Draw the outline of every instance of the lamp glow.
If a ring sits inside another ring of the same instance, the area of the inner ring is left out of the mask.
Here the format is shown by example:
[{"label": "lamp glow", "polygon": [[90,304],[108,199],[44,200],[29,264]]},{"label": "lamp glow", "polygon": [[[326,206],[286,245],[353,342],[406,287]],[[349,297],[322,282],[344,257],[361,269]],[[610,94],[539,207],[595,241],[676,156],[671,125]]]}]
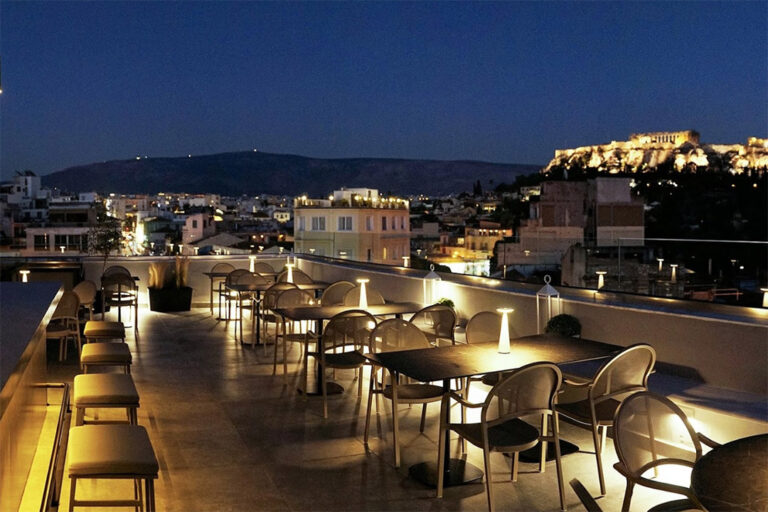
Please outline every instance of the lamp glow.
[{"label": "lamp glow", "polygon": [[433,304],[436,300],[438,282],[442,279],[434,270],[434,265],[430,264],[430,272],[423,278],[423,296],[424,304]]},{"label": "lamp glow", "polygon": [[366,287],[366,283],[370,281],[366,278],[361,278],[356,280],[360,285],[359,308],[364,309],[368,307]]},{"label": "lamp glow", "polygon": [[664,258],[657,258],[658,264],[658,272],[660,273],[662,270],[663,266]]},{"label": "lamp glow", "polygon": [[410,257],[408,256],[404,256],[402,257],[403,261],[403,266],[407,268],[409,265]]},{"label": "lamp glow", "polygon": [[287,276],[286,281],[289,283],[293,283],[293,274],[292,269],[295,265],[291,263],[287,263],[286,265],[287,269]]},{"label": "lamp glow", "polygon": [[677,283],[677,275],[676,271],[678,266],[677,264],[672,264],[670,265],[671,269],[671,277],[670,281],[673,283]]},{"label": "lamp glow", "polygon": [[28,277],[30,273],[30,270],[20,270],[19,272],[21,276],[23,284],[28,282]]},{"label": "lamp glow", "polygon": [[65,245],[64,247],[63,245],[59,247],[60,250],[62,254],[65,252]]},{"label": "lamp glow", "polygon": [[600,290],[604,285],[604,276],[605,276],[607,272],[605,271],[597,271],[596,273],[598,276],[598,282],[597,289]]},{"label": "lamp glow", "polygon": [[761,288],[762,293],[763,291],[763,296],[762,307],[764,308],[768,308],[768,288]]},{"label": "lamp glow", "polygon": [[255,270],[255,256],[249,256],[249,270],[252,274]]},{"label": "lamp glow", "polygon": [[508,313],[515,311],[511,308],[498,308],[497,311],[502,314],[499,338],[498,352],[502,354],[506,354],[510,353],[510,342],[508,318]]}]

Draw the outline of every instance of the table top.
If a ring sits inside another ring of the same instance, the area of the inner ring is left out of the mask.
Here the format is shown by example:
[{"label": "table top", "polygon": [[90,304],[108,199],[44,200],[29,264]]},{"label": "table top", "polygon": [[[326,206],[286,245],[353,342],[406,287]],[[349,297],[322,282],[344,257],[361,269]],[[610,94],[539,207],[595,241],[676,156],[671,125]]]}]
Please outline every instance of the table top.
[{"label": "table top", "polygon": [[[346,306],[342,305],[330,306],[321,306],[302,306],[287,308],[281,308],[275,309],[275,312],[291,320],[321,320],[328,319],[342,312],[351,310],[360,309],[356,306]],[[394,302],[381,305],[371,305],[363,309],[373,315],[383,315],[409,313],[418,311],[424,307],[421,303],[411,302]]]},{"label": "table top", "polygon": [[[243,292],[256,291],[265,291],[276,283],[270,281],[269,283],[251,284],[229,284],[225,287],[233,291]],[[326,282],[313,282],[315,283],[296,284],[297,288],[301,290],[318,290],[327,288],[330,284]]]},{"label": "table top", "polygon": [[691,474],[691,483],[693,492],[703,505],[711,512],[723,510],[734,511],[768,511],[768,433],[736,440],[722,445],[713,449],[698,460],[695,464]]},{"label": "table top", "polygon": [[498,343],[494,342],[471,344],[463,344],[441,347],[388,352],[373,354],[365,354],[365,357],[376,364],[398,372],[422,382],[427,382],[464,377],[511,370],[536,362],[545,362],[560,363],[584,361],[606,357],[619,351],[620,347],[598,342],[549,334],[522,337],[510,340],[510,354],[498,354]]},{"label": "table top", "polygon": [[[203,274],[211,278],[224,278],[230,274],[231,272],[203,272]],[[273,278],[279,274],[279,272],[255,272],[260,275],[266,277],[271,277]]]}]

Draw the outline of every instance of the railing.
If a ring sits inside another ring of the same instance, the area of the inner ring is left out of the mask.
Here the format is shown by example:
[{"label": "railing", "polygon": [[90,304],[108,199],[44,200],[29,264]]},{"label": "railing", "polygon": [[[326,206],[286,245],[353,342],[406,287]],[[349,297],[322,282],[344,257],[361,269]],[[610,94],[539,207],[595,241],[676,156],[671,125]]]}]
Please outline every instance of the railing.
[{"label": "railing", "polygon": [[53,509],[58,509],[66,450],[66,446],[64,446],[64,434],[68,431],[67,424],[67,419],[70,413],[69,404],[69,385],[66,383],[47,383],[36,386],[48,389],[53,389],[58,388],[63,389],[61,405],[57,423],[52,451],[47,470],[44,490],[40,508],[40,512],[47,512]]}]

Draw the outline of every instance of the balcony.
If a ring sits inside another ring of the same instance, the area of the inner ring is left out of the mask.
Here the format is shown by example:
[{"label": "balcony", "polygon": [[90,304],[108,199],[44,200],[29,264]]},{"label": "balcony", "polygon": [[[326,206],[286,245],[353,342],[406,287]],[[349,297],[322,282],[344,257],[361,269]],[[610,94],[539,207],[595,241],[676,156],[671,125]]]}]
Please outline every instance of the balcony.
[{"label": "balcony", "polygon": [[[429,405],[425,433],[419,434],[420,407],[400,409],[402,465],[394,469],[392,449],[392,416],[388,401],[382,399],[374,412],[369,447],[362,444],[368,386],[359,399],[351,371],[338,371],[336,378],[346,391],[329,399],[329,419],[323,420],[321,400],[297,394],[300,358],[297,345],[290,349],[288,375],[272,375],[273,348],[242,346],[235,339],[235,325],[217,320],[208,311],[208,278],[201,274],[220,261],[233,261],[238,268],[248,268],[247,257],[191,257],[190,284],[195,290],[192,312],[170,314],[154,313],[141,306],[138,329],[129,328],[128,342],[134,357],[132,372],[141,400],[139,423],[147,428],[161,466],[156,488],[158,510],[487,510],[483,483],[448,488],[442,498],[407,476],[410,464],[437,458],[438,404]],[[697,423],[696,427],[719,442],[768,431],[766,359],[767,310],[638,297],[563,288],[562,309],[581,318],[584,337],[624,346],[645,340],[656,348],[661,364],[651,380],[651,388],[674,398]],[[436,285],[437,295],[453,299],[461,317],[502,306],[512,306],[511,335],[515,337],[536,333],[536,287],[471,276],[444,275]],[[422,301],[424,290],[423,272],[410,269],[300,257],[298,266],[316,279],[326,281],[364,277],[389,300]],[[502,510],[559,510],[554,463],[540,474],[535,464],[521,464],[519,482],[509,483],[509,465],[501,455],[493,459],[497,509]],[[577,444],[583,451],[563,457],[565,481],[578,477],[595,496],[598,486],[590,432],[563,421],[561,436]],[[603,510],[620,510],[625,481],[611,466],[617,459],[609,438],[604,463],[609,493],[598,501]],[[49,348],[48,381],[70,382],[79,370],[72,350],[68,361],[56,363],[55,349]],[[676,496],[638,487],[632,500],[633,510],[644,510]],[[109,262],[126,266],[138,277],[144,303],[150,258],[128,258]],[[31,503],[40,508],[35,478],[39,471],[34,465],[22,506]],[[121,488],[101,483],[83,486],[84,494],[119,493]],[[96,281],[102,269],[99,260],[83,259],[85,277]],[[54,422],[59,407],[50,406],[37,452],[45,453],[45,433]],[[467,460],[482,468],[482,451],[469,446]],[[566,488],[566,503],[571,510],[583,510],[574,493]],[[64,476],[61,507],[69,506],[68,479]],[[264,259],[279,269],[286,259]],[[471,399],[482,399],[483,389],[479,385]],[[452,444],[452,455],[460,455],[458,443]]]}]

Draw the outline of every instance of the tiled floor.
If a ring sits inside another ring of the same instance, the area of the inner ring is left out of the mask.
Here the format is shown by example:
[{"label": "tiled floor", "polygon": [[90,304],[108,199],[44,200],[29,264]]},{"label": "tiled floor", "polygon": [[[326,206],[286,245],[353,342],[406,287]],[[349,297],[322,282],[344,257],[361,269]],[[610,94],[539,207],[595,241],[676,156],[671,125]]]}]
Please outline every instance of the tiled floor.
[{"label": "tiled floor", "polygon": [[[418,434],[420,407],[402,408],[402,467],[393,468],[391,412],[384,400],[374,421],[369,449],[363,443],[366,397],[357,398],[351,371],[337,372],[337,379],[347,391],[330,399],[328,420],[323,419],[320,398],[305,398],[296,392],[299,346],[292,346],[288,376],[272,375],[272,348],[241,346],[234,338],[234,327],[215,320],[204,308],[187,313],[163,314],[141,310],[138,336],[129,328],[129,344],[134,355],[133,374],[140,396],[139,423],[147,428],[162,469],[156,485],[158,510],[180,511],[323,510],[486,510],[486,500],[483,483],[445,489],[444,499],[435,499],[433,491],[408,477],[408,467],[417,462],[436,459],[438,404],[430,405],[426,433]],[[493,458],[497,510],[558,510],[559,506],[554,462],[541,475],[534,464],[522,464],[518,483],[509,482],[509,464],[501,454]],[[568,508],[584,510],[567,482],[576,476],[596,495],[597,479],[593,453],[581,452],[563,458]],[[606,448],[605,467],[610,492],[598,501],[605,511],[619,510],[625,484],[613,468],[615,457],[610,441]],[[676,496],[637,488],[633,501],[633,510],[642,510]],[[585,429],[562,423],[563,436],[578,443],[585,450],[591,450],[591,437]],[[71,355],[69,363],[51,368],[52,377],[70,381],[78,369]],[[113,483],[103,481],[80,486],[77,493],[119,492]],[[468,459],[482,468],[481,451],[470,446]],[[68,507],[68,480],[65,474],[61,506]]]}]

